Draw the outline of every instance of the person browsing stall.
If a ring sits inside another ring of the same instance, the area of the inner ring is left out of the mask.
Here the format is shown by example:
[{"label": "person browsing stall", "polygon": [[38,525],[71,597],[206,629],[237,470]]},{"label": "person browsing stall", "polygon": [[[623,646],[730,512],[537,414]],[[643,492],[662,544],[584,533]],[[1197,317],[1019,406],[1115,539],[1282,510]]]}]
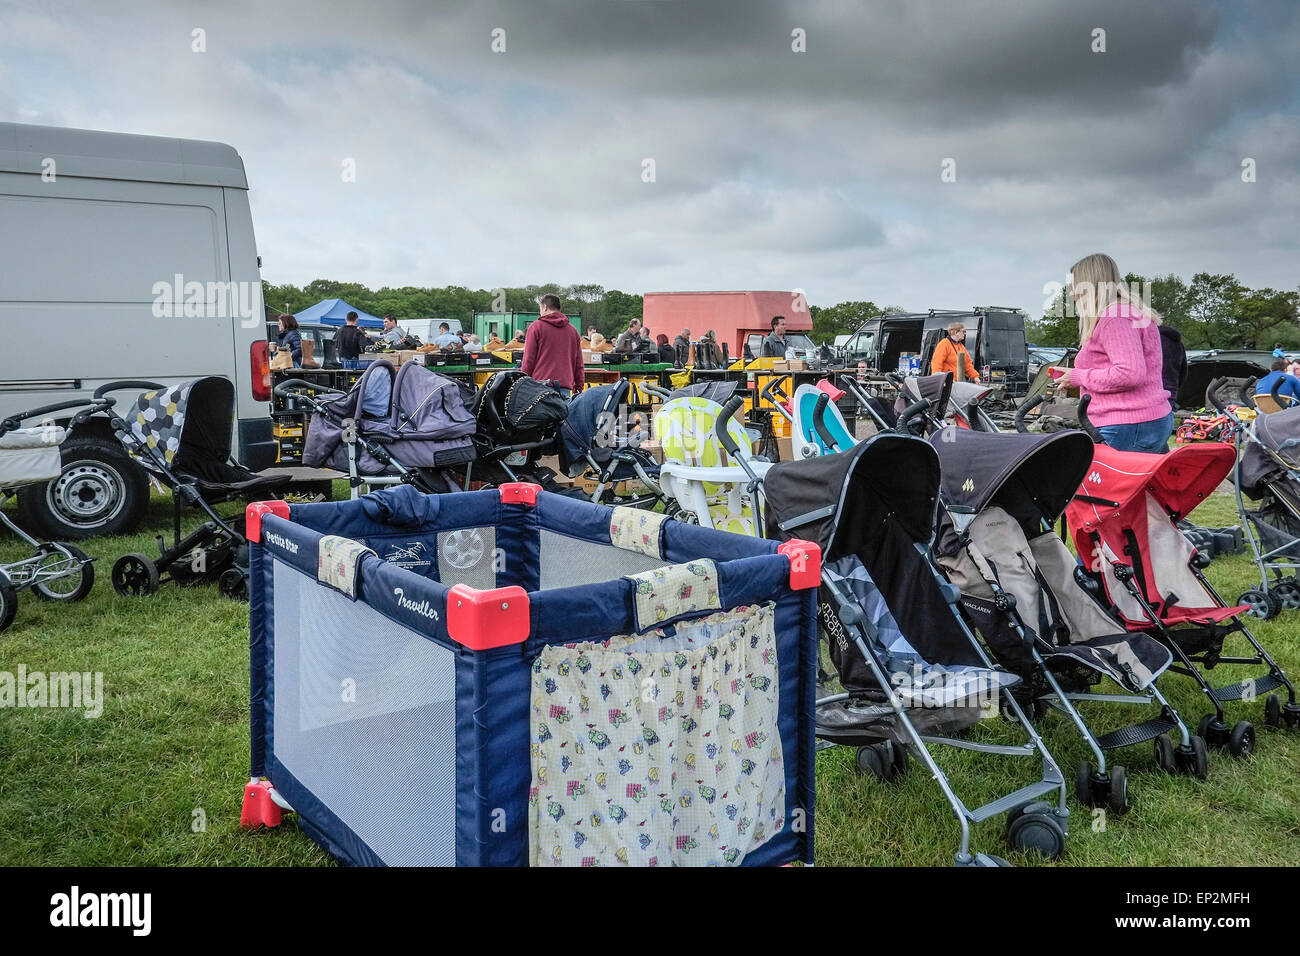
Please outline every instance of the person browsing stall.
[{"label": "person browsing stall", "polygon": [[566,400],[583,387],[585,378],[582,353],[579,334],[562,311],[559,297],[549,293],[541,298],[542,315],[527,327],[521,369],[526,374],[537,380],[550,383]]},{"label": "person browsing stall", "polygon": [[760,357],[768,357],[778,359],[785,359],[787,350],[786,335],[786,321],[784,316],[776,316],[771,319],[771,332],[762,342]]},{"label": "person browsing stall", "polygon": [[444,349],[453,344],[461,345],[461,339],[459,335],[451,331],[448,322],[441,322],[439,325],[439,333],[434,339],[433,344],[437,345],[440,349]]},{"label": "person browsing stall", "polygon": [[301,367],[302,357],[302,339],[295,316],[288,314],[282,314],[279,318],[277,340],[277,348],[289,351],[295,368]]},{"label": "person browsing stall", "polygon": [[383,321],[384,332],[379,336],[381,341],[387,342],[395,345],[406,337],[407,332],[398,325],[397,321],[393,315],[389,314],[384,316]]},{"label": "person browsing stall", "polygon": [[931,374],[952,373],[955,381],[963,381],[978,382],[979,378],[977,371],[965,346],[966,332],[965,326],[959,322],[953,322],[948,326],[947,334],[936,346],[931,364]]},{"label": "person browsing stall", "polygon": [[358,313],[350,310],[345,319],[345,325],[333,336],[339,363],[343,369],[357,369],[361,367],[360,356],[370,339],[358,326]]}]

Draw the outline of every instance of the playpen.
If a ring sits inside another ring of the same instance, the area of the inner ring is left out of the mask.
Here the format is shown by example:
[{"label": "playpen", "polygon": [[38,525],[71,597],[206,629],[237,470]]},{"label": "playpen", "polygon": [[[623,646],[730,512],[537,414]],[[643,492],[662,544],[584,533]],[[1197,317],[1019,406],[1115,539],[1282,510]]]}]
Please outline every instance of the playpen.
[{"label": "playpen", "polygon": [[818,547],[805,541],[778,543],[713,531],[637,509],[608,507],[543,492],[536,485],[508,484],[495,489],[433,496],[403,486],[347,502],[300,505],[273,502],[250,505],[247,524],[251,548],[251,780],[245,791],[244,824],[276,824],[282,808],[293,808],[303,830],[343,863],[376,865],[760,865],[812,860]]}]

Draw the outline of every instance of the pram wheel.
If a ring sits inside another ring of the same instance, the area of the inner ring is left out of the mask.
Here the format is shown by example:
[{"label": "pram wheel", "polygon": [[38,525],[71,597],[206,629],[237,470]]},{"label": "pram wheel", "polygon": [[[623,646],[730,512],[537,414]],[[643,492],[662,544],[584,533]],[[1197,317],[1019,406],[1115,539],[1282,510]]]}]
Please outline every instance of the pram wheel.
[{"label": "pram wheel", "polygon": [[1112,813],[1116,815],[1122,815],[1128,811],[1130,807],[1128,796],[1126,769],[1120,765],[1116,765],[1111,768],[1109,793],[1107,804]]},{"label": "pram wheel", "polygon": [[1206,742],[1207,746],[1222,748],[1227,746],[1229,735],[1229,728],[1226,722],[1219,718],[1217,714],[1212,713],[1202,717],[1198,725],[1197,734]]},{"label": "pram wheel", "polygon": [[138,553],[131,553],[119,558],[113,566],[111,573],[112,586],[119,595],[131,597],[146,596],[157,591],[159,584],[159,573],[156,563],[148,556]]},{"label": "pram wheel", "polygon": [[237,568],[230,568],[223,572],[218,580],[218,591],[224,596],[236,600],[248,600],[248,582],[245,573]]},{"label": "pram wheel", "polygon": [[1232,728],[1227,745],[1229,752],[1235,758],[1245,758],[1254,753],[1256,738],[1254,727],[1249,721],[1241,720]]},{"label": "pram wheel", "polygon": [[1283,580],[1270,589],[1283,610],[1294,610],[1300,607],[1300,584],[1293,580]]},{"label": "pram wheel", "polygon": [[1112,766],[1109,774],[1105,776],[1095,773],[1092,764],[1087,761],[1082,761],[1079,766],[1076,782],[1076,794],[1080,801],[1090,807],[1106,806],[1118,816],[1127,812],[1129,808],[1126,769],[1119,765]]},{"label": "pram wheel", "polygon": [[1208,778],[1208,764],[1206,742],[1200,735],[1192,735],[1189,745],[1177,747],[1175,754],[1176,763],[1180,772],[1203,780]]},{"label": "pram wheel", "polygon": [[855,756],[855,768],[859,773],[871,775],[880,781],[890,781],[905,773],[909,764],[907,749],[895,741],[887,740],[875,744],[858,747]]},{"label": "pram wheel", "polygon": [[1280,700],[1276,694],[1269,694],[1266,699],[1265,708],[1265,718],[1266,726],[1270,728],[1279,728],[1282,723]]},{"label": "pram wheel", "polygon": [[1165,734],[1161,734],[1153,739],[1155,758],[1158,767],[1165,772],[1172,774],[1178,771],[1178,765],[1175,758],[1175,747],[1170,738]]},{"label": "pram wheel", "polygon": [[1009,815],[1007,827],[1007,841],[1012,848],[1023,853],[1034,853],[1045,859],[1054,860],[1061,856],[1065,847],[1065,832],[1062,825],[1053,813],[1051,805],[1045,802],[1039,801],[1018,808]]},{"label": "pram wheel", "polygon": [[73,545],[65,543],[44,543],[38,551],[38,555],[52,559],[42,561],[42,570],[48,565],[57,566],[75,562],[75,569],[69,566],[61,573],[33,584],[33,589],[40,599],[52,601],[73,602],[83,599],[93,589],[94,571],[90,558],[85,552]]},{"label": "pram wheel", "polygon": [[0,571],[0,631],[3,631],[9,627],[16,615],[18,600],[17,593],[6,574]]},{"label": "pram wheel", "polygon": [[1237,604],[1249,606],[1248,615],[1265,620],[1275,617],[1280,613],[1282,605],[1275,592],[1258,589],[1250,589],[1239,595]]},{"label": "pram wheel", "polygon": [[1288,702],[1282,707],[1282,714],[1285,725],[1289,729],[1293,729],[1300,724],[1300,704]]}]

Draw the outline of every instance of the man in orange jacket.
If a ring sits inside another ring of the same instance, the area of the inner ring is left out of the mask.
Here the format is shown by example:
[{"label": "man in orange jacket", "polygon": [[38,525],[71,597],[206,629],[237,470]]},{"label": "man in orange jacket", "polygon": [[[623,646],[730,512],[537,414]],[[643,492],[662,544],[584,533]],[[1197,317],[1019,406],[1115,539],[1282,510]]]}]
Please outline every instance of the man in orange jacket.
[{"label": "man in orange jacket", "polygon": [[936,345],[932,360],[931,374],[952,373],[955,381],[979,382],[979,376],[965,346],[966,329],[962,323],[954,322],[948,326],[948,335]]}]

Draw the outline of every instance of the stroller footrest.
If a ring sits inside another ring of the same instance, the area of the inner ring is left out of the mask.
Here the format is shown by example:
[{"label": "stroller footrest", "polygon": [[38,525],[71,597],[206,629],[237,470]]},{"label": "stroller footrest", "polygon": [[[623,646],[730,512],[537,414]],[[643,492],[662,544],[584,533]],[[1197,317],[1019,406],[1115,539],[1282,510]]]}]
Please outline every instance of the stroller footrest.
[{"label": "stroller footrest", "polygon": [[1215,698],[1220,701],[1236,701],[1241,700],[1248,696],[1255,697],[1269,692],[1284,685],[1283,681],[1272,675],[1265,675],[1260,677],[1216,688],[1213,691]]},{"label": "stroller footrest", "polygon": [[1041,780],[1007,794],[987,804],[969,811],[969,817],[975,823],[1000,815],[1025,804],[1031,802],[1044,795],[1058,791],[1061,784],[1045,780]]},{"label": "stroller footrest", "polygon": [[1120,728],[1097,738],[1097,744],[1101,749],[1108,750],[1140,743],[1153,739],[1177,727],[1177,723],[1168,717],[1160,716],[1144,722]]}]

